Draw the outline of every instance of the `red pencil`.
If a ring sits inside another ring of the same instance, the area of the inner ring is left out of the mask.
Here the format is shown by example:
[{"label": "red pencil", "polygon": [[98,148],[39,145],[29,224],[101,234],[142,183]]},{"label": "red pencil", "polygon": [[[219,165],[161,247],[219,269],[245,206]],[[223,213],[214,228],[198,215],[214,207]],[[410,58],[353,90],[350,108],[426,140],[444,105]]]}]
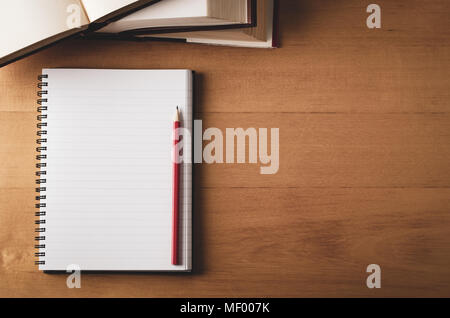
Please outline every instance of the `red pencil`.
[{"label": "red pencil", "polygon": [[177,130],[180,126],[178,107],[177,105],[173,126],[173,145],[174,149],[173,154],[173,198],[172,229],[172,265],[178,265],[178,232],[179,210],[179,164],[176,159],[178,155],[175,150],[176,150],[175,145],[179,142],[179,138]]}]

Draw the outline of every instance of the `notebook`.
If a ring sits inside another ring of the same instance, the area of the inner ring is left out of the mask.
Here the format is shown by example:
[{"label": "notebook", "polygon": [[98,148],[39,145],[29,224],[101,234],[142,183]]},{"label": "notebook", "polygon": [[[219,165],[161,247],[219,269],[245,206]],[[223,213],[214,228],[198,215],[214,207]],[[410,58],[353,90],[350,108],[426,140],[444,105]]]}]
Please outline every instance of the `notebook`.
[{"label": "notebook", "polygon": [[179,265],[171,265],[172,208],[172,147],[173,119],[177,105],[180,111],[181,125],[192,134],[193,116],[193,72],[188,70],[111,70],[89,69],[43,69],[39,85],[38,115],[37,196],[36,245],[39,269],[45,271],[65,271],[76,266],[83,271],[188,271],[192,270],[191,242],[192,188],[192,159],[187,160],[192,154],[191,140],[185,138],[183,149],[185,161],[180,168]]}]

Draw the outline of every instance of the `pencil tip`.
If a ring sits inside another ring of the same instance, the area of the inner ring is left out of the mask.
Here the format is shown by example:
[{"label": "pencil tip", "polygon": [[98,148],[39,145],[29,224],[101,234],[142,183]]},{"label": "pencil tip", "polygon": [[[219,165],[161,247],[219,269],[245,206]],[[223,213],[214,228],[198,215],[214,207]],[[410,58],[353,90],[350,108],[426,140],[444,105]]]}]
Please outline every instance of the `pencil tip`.
[{"label": "pencil tip", "polygon": [[179,115],[180,117],[179,113],[179,109],[177,105],[176,110],[174,121],[175,119],[175,121],[179,121]]}]

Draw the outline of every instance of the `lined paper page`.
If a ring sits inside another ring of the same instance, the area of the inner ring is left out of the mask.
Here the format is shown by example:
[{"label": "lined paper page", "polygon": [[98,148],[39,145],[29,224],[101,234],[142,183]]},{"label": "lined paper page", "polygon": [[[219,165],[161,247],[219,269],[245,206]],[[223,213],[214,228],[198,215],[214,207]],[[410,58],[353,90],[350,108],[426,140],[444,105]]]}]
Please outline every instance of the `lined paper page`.
[{"label": "lined paper page", "polygon": [[[192,132],[192,72],[185,70],[128,70],[44,69],[42,74],[48,74],[47,117],[47,158],[41,162],[47,162],[46,171],[46,207],[40,211],[46,211],[45,238],[45,265],[40,265],[41,270],[65,270],[69,264],[77,265],[83,270],[191,270],[192,165],[187,163],[181,165],[180,182],[180,265],[171,265],[172,184],[172,161],[171,157],[173,117],[178,104],[182,118],[182,126]],[[190,155],[191,151],[189,142],[184,148]]]}]

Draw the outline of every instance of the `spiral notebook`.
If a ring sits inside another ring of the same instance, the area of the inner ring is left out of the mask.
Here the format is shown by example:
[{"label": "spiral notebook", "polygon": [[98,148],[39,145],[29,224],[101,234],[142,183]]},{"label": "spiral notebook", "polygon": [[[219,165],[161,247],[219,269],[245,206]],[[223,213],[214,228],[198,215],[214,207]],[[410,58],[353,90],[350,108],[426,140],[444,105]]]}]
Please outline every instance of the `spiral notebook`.
[{"label": "spiral notebook", "polygon": [[[192,159],[181,164],[180,176],[179,265],[171,265],[172,203],[172,122],[175,109],[179,107],[182,126],[192,133],[193,92],[193,72],[188,70],[111,70],[89,69],[44,69],[40,77],[39,88],[38,113],[37,196],[36,245],[39,269],[45,271],[65,271],[69,268],[78,268],[84,271],[191,271]],[[186,139],[182,150],[191,156],[192,152],[191,141]]]}]

